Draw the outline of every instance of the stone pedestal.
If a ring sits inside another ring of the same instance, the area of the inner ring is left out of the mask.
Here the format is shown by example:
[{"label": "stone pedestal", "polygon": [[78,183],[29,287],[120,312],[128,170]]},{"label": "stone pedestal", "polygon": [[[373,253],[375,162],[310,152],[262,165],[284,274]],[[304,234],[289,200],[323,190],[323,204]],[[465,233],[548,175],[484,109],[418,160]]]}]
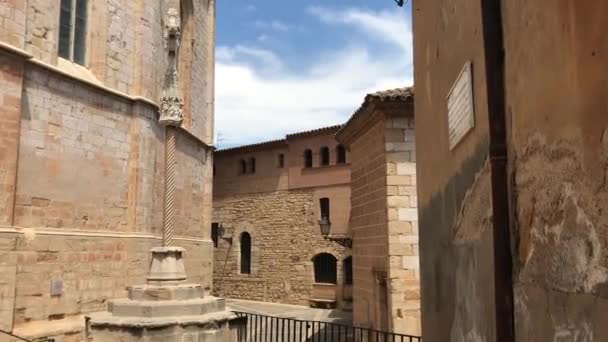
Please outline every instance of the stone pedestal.
[{"label": "stone pedestal", "polygon": [[238,332],[243,326],[245,322],[233,313],[226,310],[224,299],[205,295],[202,285],[185,283],[186,275],[182,256],[184,249],[177,247],[160,247],[151,249],[151,261],[148,284],[128,287],[128,298],[111,300],[107,312],[93,314],[87,317],[87,340],[92,342],[119,341],[168,341],[199,342],[208,341],[213,342],[217,341],[228,342],[237,341]]}]

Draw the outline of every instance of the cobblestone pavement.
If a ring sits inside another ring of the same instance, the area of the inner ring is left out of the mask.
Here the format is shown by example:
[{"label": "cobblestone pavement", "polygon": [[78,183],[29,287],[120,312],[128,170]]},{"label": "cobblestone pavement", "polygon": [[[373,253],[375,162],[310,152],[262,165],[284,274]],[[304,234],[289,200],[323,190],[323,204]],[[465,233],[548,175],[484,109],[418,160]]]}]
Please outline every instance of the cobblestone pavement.
[{"label": "cobblestone pavement", "polygon": [[312,308],[305,306],[292,305],[266,302],[262,302],[233,299],[226,299],[226,304],[229,310],[245,312],[256,314],[312,321],[324,321],[352,325],[352,312],[347,312],[340,310],[322,309]]}]

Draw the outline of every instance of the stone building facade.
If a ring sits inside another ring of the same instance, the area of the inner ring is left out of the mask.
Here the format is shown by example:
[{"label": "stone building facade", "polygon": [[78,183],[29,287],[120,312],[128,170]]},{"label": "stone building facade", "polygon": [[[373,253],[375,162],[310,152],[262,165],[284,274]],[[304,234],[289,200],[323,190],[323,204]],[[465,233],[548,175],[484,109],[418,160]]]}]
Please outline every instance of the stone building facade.
[{"label": "stone building facade", "polygon": [[[320,232],[319,223],[322,199],[328,199],[329,218],[332,226],[332,234],[347,235],[350,210],[350,158],[333,137],[340,126],[332,126],[311,131],[287,135],[285,139],[216,151],[213,202],[213,223],[223,226],[224,234],[216,239],[217,243],[214,255],[214,293],[223,297],[306,305],[326,305],[344,307],[350,307],[351,291],[349,270],[350,249],[324,239]],[[333,260],[334,280],[315,279],[315,261],[319,266],[324,257]],[[243,268],[243,263],[247,263],[249,269]]]},{"label": "stone building facade", "polygon": [[[487,1],[460,0],[450,2],[413,0],[414,59],[416,92],[416,126],[422,294],[422,326],[425,342],[466,341],[607,341],[608,285],[608,190],[606,186],[608,158],[608,73],[607,2]],[[448,95],[467,64],[472,71],[468,84],[474,122],[455,145],[451,140],[449,132],[457,133],[463,127],[452,127]]]},{"label": "stone building facade", "polygon": [[353,320],[356,325],[411,335],[420,335],[420,275],[418,251],[418,226],[414,126],[413,88],[401,88],[369,94],[362,105],[335,137],[349,149],[351,164],[351,204],[350,229],[352,233],[354,266],[353,271]]},{"label": "stone building facade", "polygon": [[148,249],[159,244],[162,215],[164,147],[164,129],[158,125],[158,103],[166,61],[162,35],[164,15],[169,7],[180,8],[182,16],[182,48],[179,72],[185,99],[183,126],[177,131],[177,161],[176,222],[178,243],[187,249],[186,268],[191,281],[211,288],[212,246],[208,228],[211,224],[214,33],[214,0],[192,1],[102,0],[98,1],[17,0],[0,2],[0,275],[0,328],[28,338],[54,337],[56,342],[80,340],[84,323],[83,314],[105,310],[107,299],[126,297],[126,286],[144,282],[149,262]]}]

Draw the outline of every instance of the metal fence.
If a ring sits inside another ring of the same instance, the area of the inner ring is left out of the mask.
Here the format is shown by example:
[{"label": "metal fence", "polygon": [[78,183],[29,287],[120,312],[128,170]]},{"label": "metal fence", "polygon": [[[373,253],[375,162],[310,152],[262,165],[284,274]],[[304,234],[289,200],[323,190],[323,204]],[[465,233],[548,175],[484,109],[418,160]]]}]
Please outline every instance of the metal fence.
[{"label": "metal fence", "polygon": [[413,336],[382,331],[342,324],[318,321],[310,321],[240,312],[235,312],[238,316],[247,318],[247,323],[238,332],[238,342],[245,342],[355,342],[421,342],[422,338],[418,336]]}]

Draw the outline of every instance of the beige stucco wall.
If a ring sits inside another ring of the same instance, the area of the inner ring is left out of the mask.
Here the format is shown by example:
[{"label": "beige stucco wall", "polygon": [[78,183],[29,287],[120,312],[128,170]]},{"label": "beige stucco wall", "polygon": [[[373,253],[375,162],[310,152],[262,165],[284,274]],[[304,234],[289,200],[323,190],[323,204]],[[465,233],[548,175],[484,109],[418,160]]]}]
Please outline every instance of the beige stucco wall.
[{"label": "beige stucco wall", "polygon": [[[0,32],[0,140],[0,262],[4,276],[0,282],[0,324],[2,329],[18,332],[26,337],[55,336],[57,341],[77,339],[84,325],[82,314],[104,309],[108,299],[125,295],[125,285],[144,283],[149,260],[147,250],[160,243],[164,160],[164,131],[157,123],[157,105],[166,54],[162,48],[162,17],[168,2],[152,6],[146,1],[107,0],[91,2],[86,66],[80,66],[57,57],[59,1],[24,0],[0,3],[0,16],[5,25]],[[190,280],[211,289],[212,249],[208,227],[211,223],[212,163],[211,147],[214,16],[214,1],[204,1],[185,11],[189,16],[185,30],[196,56],[181,61],[190,66],[181,71],[184,93],[197,92],[197,111],[187,111],[188,130],[178,129],[177,150],[176,232],[178,244],[187,248],[186,265]],[[55,297],[50,295],[51,279],[63,283],[63,292]]]},{"label": "beige stucco wall", "polygon": [[[502,1],[505,65],[505,82],[505,104],[507,140],[510,229],[512,240],[513,283],[514,295],[514,328],[517,341],[599,341],[608,339],[608,331],[604,323],[607,309],[604,290],[608,281],[606,258],[606,197],[607,85],[605,76],[608,68],[604,52],[607,46],[605,13],[608,9],[607,3],[523,1]],[[488,128],[497,124],[488,122],[483,42],[479,2],[462,0],[452,3],[414,0],[414,50],[416,93],[416,128],[419,195],[423,300],[423,332],[425,341],[495,341],[492,232],[492,170],[489,159]],[[447,124],[445,97],[462,64],[471,59],[474,68],[475,128],[454,151],[449,151],[445,128]]]}]

